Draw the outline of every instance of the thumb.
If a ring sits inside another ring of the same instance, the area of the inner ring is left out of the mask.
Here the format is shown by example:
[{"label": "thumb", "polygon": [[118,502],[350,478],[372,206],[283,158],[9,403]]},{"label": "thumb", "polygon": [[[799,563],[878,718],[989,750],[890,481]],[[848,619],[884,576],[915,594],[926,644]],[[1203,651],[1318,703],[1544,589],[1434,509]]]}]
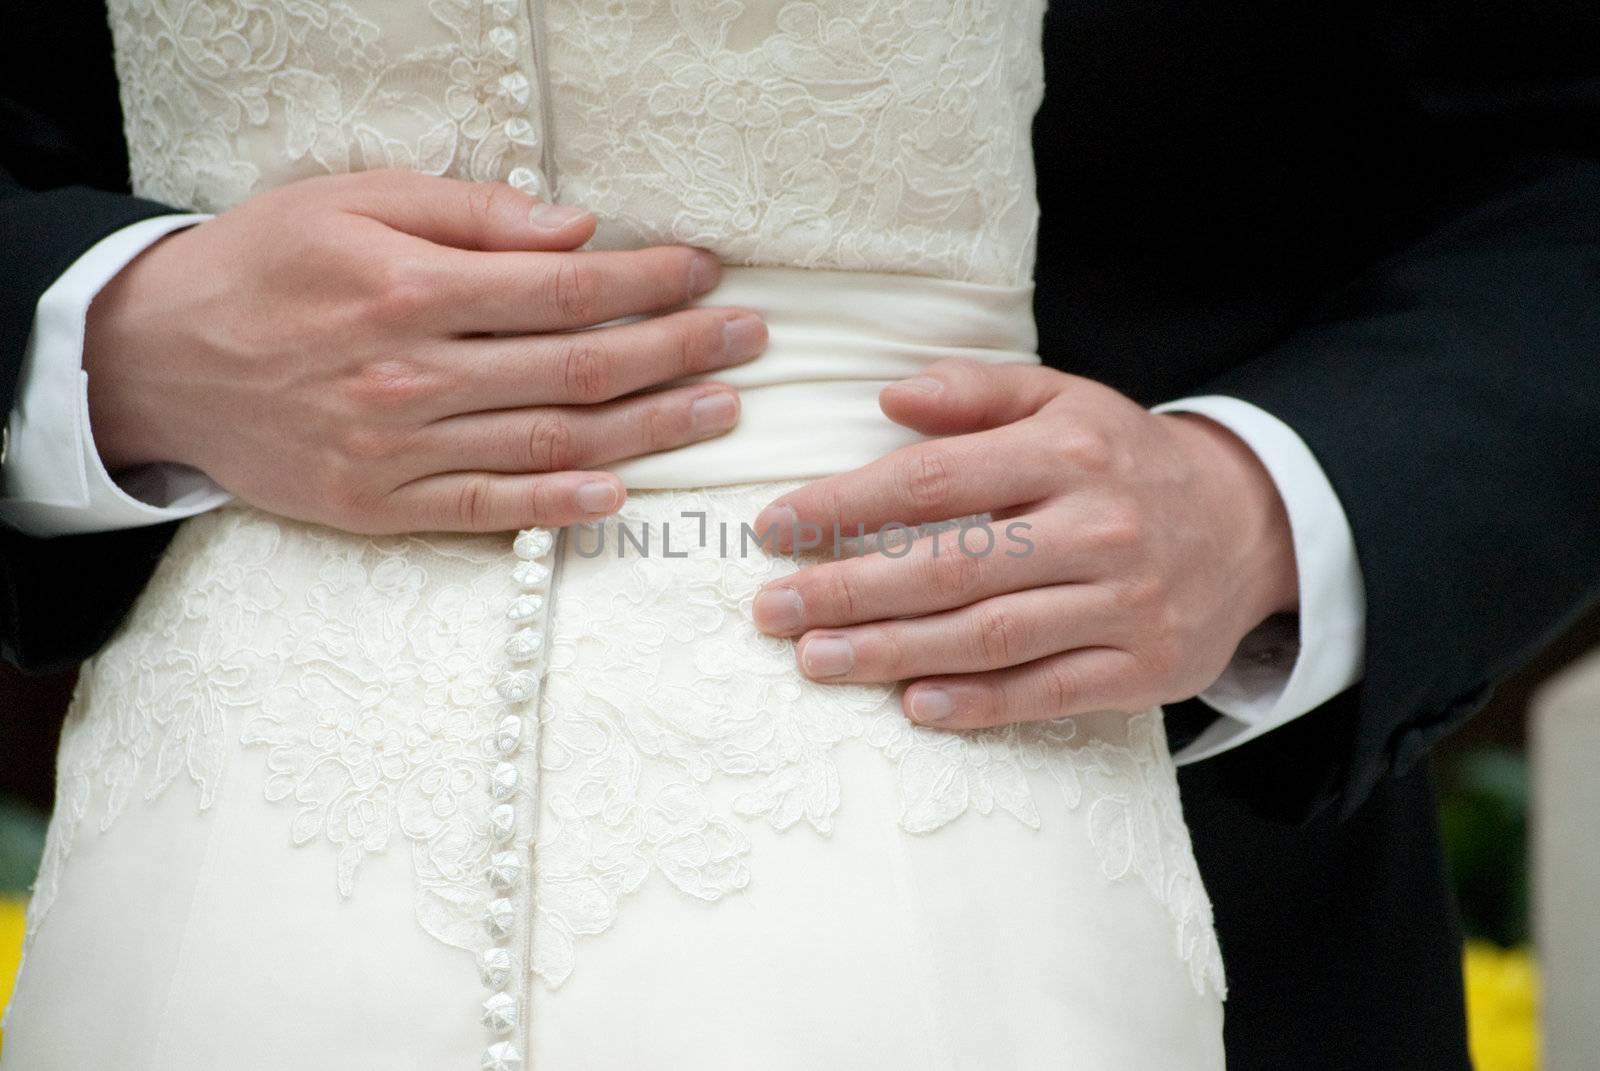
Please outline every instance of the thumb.
[{"label": "thumb", "polygon": [[504,182],[482,183],[431,176],[405,170],[361,172],[350,177],[344,207],[402,232],[438,244],[466,250],[489,251],[566,251],[578,248],[593,236],[596,224],[593,214],[579,207],[545,203]]},{"label": "thumb", "polygon": [[1060,392],[1064,385],[1063,374],[1034,365],[1015,363],[988,363],[965,359],[952,359],[935,363],[916,376],[889,385],[880,392],[880,407],[891,420],[927,435],[961,434],[992,429],[1019,421],[1035,413]]}]

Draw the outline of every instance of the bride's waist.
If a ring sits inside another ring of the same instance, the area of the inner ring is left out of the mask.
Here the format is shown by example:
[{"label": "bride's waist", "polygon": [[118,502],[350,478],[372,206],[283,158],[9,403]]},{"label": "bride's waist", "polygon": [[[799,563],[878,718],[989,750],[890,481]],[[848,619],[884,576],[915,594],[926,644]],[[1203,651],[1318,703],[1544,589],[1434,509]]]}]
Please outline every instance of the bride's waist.
[{"label": "bride's waist", "polygon": [[989,362],[1038,363],[1031,286],[1006,287],[889,273],[736,266],[725,268],[721,284],[696,304],[745,306],[760,312],[768,325],[769,343],[757,359],[709,377],[739,389],[742,410],[736,429],[719,438],[609,466],[632,488],[670,488],[812,478],[853,469],[923,437],[886,419],[877,405],[878,392],[889,383],[915,374],[942,359],[961,358]]}]

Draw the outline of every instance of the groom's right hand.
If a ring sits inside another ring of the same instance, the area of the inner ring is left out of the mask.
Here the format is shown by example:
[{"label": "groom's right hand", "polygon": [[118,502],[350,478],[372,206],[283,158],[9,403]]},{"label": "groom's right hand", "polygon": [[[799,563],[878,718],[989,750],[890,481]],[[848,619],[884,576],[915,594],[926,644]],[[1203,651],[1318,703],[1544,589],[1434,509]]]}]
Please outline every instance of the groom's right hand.
[{"label": "groom's right hand", "polygon": [[158,460],[194,466],[245,501],[283,515],[366,533],[436,530],[498,531],[537,525],[557,526],[613,513],[625,498],[620,480],[593,467],[721,434],[738,419],[738,397],[728,386],[706,381],[638,395],[634,392],[748,360],[765,346],[765,324],[746,308],[688,308],[620,325],[595,327],[613,319],[664,312],[715,287],[721,266],[709,252],[683,247],[577,253],[596,228],[592,215],[572,207],[546,205],[504,184],[475,184],[392,170],[308,179],[257,196],[207,222],[159,241],[112,280],[90,306],[84,349],[94,438],[110,470]]}]

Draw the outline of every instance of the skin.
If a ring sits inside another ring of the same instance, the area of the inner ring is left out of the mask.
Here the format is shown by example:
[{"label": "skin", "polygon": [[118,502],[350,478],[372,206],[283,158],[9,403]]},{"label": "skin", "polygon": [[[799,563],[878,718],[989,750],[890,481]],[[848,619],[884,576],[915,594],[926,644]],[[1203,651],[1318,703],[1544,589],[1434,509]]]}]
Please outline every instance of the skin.
[{"label": "skin", "polygon": [[[640,394],[677,377],[707,373],[751,359],[766,345],[766,327],[751,309],[678,307],[715,287],[721,266],[710,253],[684,246],[621,252],[581,252],[597,221],[579,208],[545,205],[507,185],[465,183],[397,170],[306,179],[263,194],[213,219],[159,241],[118,274],[93,302],[86,327],[84,357],[96,445],[111,471],[156,460],[199,468],[244,501],[287,516],[366,534],[430,530],[493,531],[577,522],[613,513],[625,499],[621,481],[597,466],[725,433],[738,419],[738,395],[714,380]],[[641,315],[648,319],[602,327],[608,320]]]},{"label": "skin", "polygon": [[[806,485],[769,505],[754,522],[758,530],[774,527],[785,550],[815,531],[872,532],[891,522],[916,524],[991,512],[997,551],[985,554],[983,539],[970,539],[971,555],[958,551],[953,534],[814,564],[764,586],[754,603],[756,625],[771,635],[796,638],[799,669],[820,682],[908,682],[902,705],[913,722],[946,728],[968,729],[1103,710],[1136,711],[1194,696],[1219,677],[1243,637],[1269,616],[1298,608],[1297,576],[1288,517],[1270,476],[1245,444],[1219,425],[1199,416],[1154,414],[1102,384],[1043,367],[950,361],[884,389],[879,404],[891,420],[940,439],[907,447],[860,469]],[[1031,553],[1006,540],[1006,525],[1025,522]]]},{"label": "skin", "polygon": [[[766,345],[766,326],[747,308],[678,308],[716,286],[721,266],[708,252],[684,247],[580,253],[596,222],[579,208],[544,205],[504,184],[471,184],[395,170],[309,179],[264,194],[152,246],[100,291],[87,318],[84,356],[96,443],[110,470],[162,460],[197,467],[243,500],[280,514],[366,534],[427,530],[495,531],[572,523],[613,513],[625,499],[621,482],[596,466],[722,434],[738,420],[737,394],[713,380],[657,391],[658,384],[747,361]],[[905,711],[921,724],[970,728],[1104,709],[1137,710],[1197,694],[1222,672],[1242,637],[1268,616],[1297,608],[1297,580],[1287,516],[1271,479],[1249,448],[1218,425],[1194,415],[1154,415],[1103,385],[1044,368],[948,361],[881,394],[889,418],[938,439],[789,493],[756,518],[786,537],[801,523],[844,532],[992,513],[996,529],[1022,522],[1032,553],[963,555],[951,536],[918,540],[904,556],[880,553],[814,565],[764,587],[754,606],[758,626],[796,640],[800,670],[817,681],[907,682]]]}]

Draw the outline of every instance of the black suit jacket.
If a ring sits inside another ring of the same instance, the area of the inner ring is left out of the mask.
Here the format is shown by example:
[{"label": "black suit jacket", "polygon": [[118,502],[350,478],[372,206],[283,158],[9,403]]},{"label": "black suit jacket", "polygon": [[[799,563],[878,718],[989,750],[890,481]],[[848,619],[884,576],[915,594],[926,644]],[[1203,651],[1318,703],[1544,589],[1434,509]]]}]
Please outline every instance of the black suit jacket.
[{"label": "black suit jacket", "polygon": [[[1486,700],[1490,688],[1600,594],[1600,126],[1600,19],[1589,0],[1311,4],[1055,0],[1046,23],[1047,98],[1034,129],[1042,216],[1036,308],[1045,360],[1151,403],[1195,392],[1231,393],[1278,415],[1305,439],[1338,492],[1353,529],[1369,598],[1364,681],[1308,717],[1180,774],[1187,814],[1213,901],[1230,980],[1227,1035],[1230,1068],[1465,1068],[1458,936],[1440,859],[1433,796],[1420,755]],[[13,28],[0,134],[9,181],[0,192],[0,247],[8,250],[0,312],[0,402],[8,402],[38,293],[96,238],[162,208],[126,197],[114,90],[97,3],[62,0]],[[69,664],[101,645],[141,586],[170,532],[165,529],[42,541],[0,531],[0,644],[7,659],[36,668]],[[1169,709],[1169,729],[1180,738],[1207,716],[1193,701]],[[20,77],[38,55],[50,66]]]}]

